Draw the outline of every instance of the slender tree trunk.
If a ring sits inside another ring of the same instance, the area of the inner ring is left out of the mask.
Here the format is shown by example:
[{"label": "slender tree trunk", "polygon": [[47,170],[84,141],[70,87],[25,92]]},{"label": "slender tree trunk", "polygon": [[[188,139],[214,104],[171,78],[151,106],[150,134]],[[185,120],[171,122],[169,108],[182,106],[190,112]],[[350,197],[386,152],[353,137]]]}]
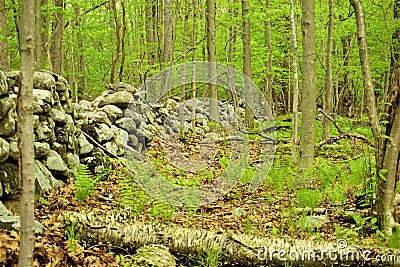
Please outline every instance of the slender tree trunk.
[{"label": "slender tree trunk", "polygon": [[18,266],[23,267],[27,267],[32,265],[34,242],[34,208],[35,186],[34,165],[34,150],[33,143],[34,139],[33,130],[33,80],[34,58],[34,26],[34,0],[19,0],[20,14],[19,34],[21,59],[21,76],[19,89],[17,110],[18,114],[19,157],[19,173],[21,186],[20,215],[20,250]]},{"label": "slender tree trunk", "polygon": [[[249,0],[242,0],[242,14],[243,36],[243,70],[245,75],[250,79],[252,79],[251,64],[251,57],[250,34],[250,27],[249,8]],[[245,79],[246,104],[245,109],[245,125],[250,129],[254,128],[254,118],[253,118],[250,106],[254,104],[254,96],[253,92],[250,88],[249,80]]]},{"label": "slender tree trunk", "polygon": [[173,0],[164,0],[163,13],[164,11],[164,43],[163,58],[164,68],[167,67],[171,66],[172,62],[173,48],[173,43],[174,38],[173,33],[174,17],[173,4],[174,4]]},{"label": "slender tree trunk", "polygon": [[0,55],[2,55],[0,58],[0,69],[6,71],[8,71],[10,67],[9,64],[9,53],[8,49],[7,32],[7,27],[6,23],[7,17],[7,12],[5,4],[5,0],[0,0],[0,31],[1,29],[0,37],[1,35],[0,44]]},{"label": "slender tree trunk", "polygon": [[120,34],[120,24],[116,7],[116,1],[114,0],[110,0],[110,8],[113,13],[115,27],[116,41],[116,45],[114,53],[112,60],[110,76],[110,83],[114,83],[115,79],[116,67],[120,54],[121,39]]},{"label": "slender tree trunk", "polygon": [[121,59],[119,73],[119,81],[121,82],[123,81],[123,77],[125,61],[126,52],[125,51],[125,38],[127,29],[126,20],[126,14],[125,1],[123,0],[121,0],[122,18],[122,26],[121,45]]},{"label": "slender tree trunk", "polygon": [[[193,23],[192,28],[192,62],[196,62],[197,58],[197,11],[197,1],[199,0],[192,0],[193,10],[193,15],[192,19]],[[191,71],[192,71],[191,82],[191,89],[190,98],[195,100],[196,96],[196,85],[195,81],[196,77],[196,69],[194,66]],[[196,125],[195,126],[196,108],[196,101],[193,101],[191,117],[192,121],[192,126],[194,134],[195,133],[195,129]]]},{"label": "slender tree trunk", "polygon": [[81,11],[81,8],[76,6],[75,9],[76,22],[77,36],[76,35],[78,50],[77,48],[78,60],[78,72],[77,74],[78,78],[77,83],[78,83],[76,88],[78,88],[81,94],[85,99],[87,96],[86,80],[85,59],[85,51],[83,36],[82,30],[83,32],[84,16],[84,12]]},{"label": "slender tree trunk", "polygon": [[[332,58],[333,40],[334,6],[334,0],[329,0],[329,11],[328,34],[327,46],[326,57],[326,66],[325,89],[325,93],[324,110],[326,114],[330,114],[332,109],[332,97],[333,89],[332,66]],[[324,115],[323,124],[323,139],[325,140],[329,139],[330,134],[330,130],[329,119]]]},{"label": "slender tree trunk", "polygon": [[154,66],[156,62],[156,53],[157,55],[156,48],[157,39],[156,30],[156,20],[157,12],[156,8],[157,8],[154,3],[154,1],[146,1],[146,8],[145,12],[146,20],[146,36],[147,58],[150,68],[154,67]]},{"label": "slender tree trunk", "polygon": [[337,110],[339,115],[349,117],[352,113],[354,102],[351,98],[352,91],[353,87],[353,81],[351,77],[351,72],[350,68],[351,66],[350,53],[352,49],[353,43],[353,33],[341,38],[343,57],[343,66],[344,70],[343,77],[343,81],[340,87],[340,91],[338,92],[339,98],[338,96]]},{"label": "slender tree trunk", "polygon": [[[271,32],[271,18],[267,18],[265,22],[265,33],[264,31],[265,44],[267,55],[267,59],[265,63],[266,69],[267,67],[267,72],[265,82],[265,87],[264,91],[267,101],[270,106],[271,110],[274,110],[274,104],[272,94],[273,89],[272,86],[272,53]],[[268,11],[271,7],[271,0],[266,0],[265,3],[266,8]]]},{"label": "slender tree trunk", "polygon": [[[229,50],[227,60],[228,65],[232,67],[233,68],[235,68],[234,64],[234,58],[236,51],[237,27],[233,24],[232,24],[229,29],[230,35],[229,46]],[[228,101],[231,101],[233,105],[234,109],[237,114],[238,111],[238,104],[237,95],[235,95],[232,91],[233,89],[227,91],[227,95]],[[230,68],[228,71],[228,82],[229,88],[233,88],[234,86],[234,76]],[[233,8],[231,11],[234,18],[238,16],[237,10]]]},{"label": "slender tree trunk", "polygon": [[[63,56],[63,47],[64,23],[64,19],[63,12],[56,12],[54,16],[55,18],[53,24],[53,35],[51,55],[52,71],[57,74],[62,74]],[[63,0],[55,0],[54,2],[55,6],[61,9],[64,9],[64,4]]]},{"label": "slender tree trunk", "polygon": [[356,13],[357,35],[358,39],[359,53],[363,76],[365,99],[366,104],[367,102],[366,108],[369,119],[370,126],[375,140],[376,159],[380,158],[379,151],[381,135],[381,130],[379,124],[379,119],[377,114],[376,101],[374,93],[374,89],[372,80],[368,50],[364,18],[364,13],[361,1],[359,0],[350,0],[350,2],[354,8]]},{"label": "slender tree trunk", "polygon": [[41,41],[42,27],[41,29],[42,23],[42,17],[41,13],[42,1],[38,0],[36,0],[35,3],[35,49],[34,53],[35,59],[35,69],[42,69],[43,67],[43,52],[42,54],[43,49],[43,45]]},{"label": "slender tree trunk", "polygon": [[[391,235],[394,228],[399,225],[394,218],[394,198],[396,190],[396,184],[399,180],[400,170],[400,81],[400,28],[397,28],[392,37],[392,50],[390,76],[387,98],[386,101],[391,104],[386,106],[385,113],[388,114],[385,135],[389,137],[389,138],[383,140],[382,147],[382,153],[383,157],[379,159],[381,162],[378,166],[382,167],[377,171],[385,170],[386,174],[381,173],[383,177],[379,176],[378,193],[377,191],[378,198],[377,209],[380,222],[381,228],[387,235]],[[396,0],[394,7],[394,18],[397,22],[400,18],[400,0]]]},{"label": "slender tree trunk", "polygon": [[[183,69],[182,67],[181,93],[180,100],[182,104],[185,101],[186,97],[186,65],[185,67],[186,60],[187,54],[186,56],[187,51],[188,31],[189,24],[188,26],[190,12],[189,11],[189,0],[185,0],[184,15],[184,21],[183,38],[182,57]],[[180,127],[181,131],[184,127],[185,118],[184,111],[184,105],[180,105],[179,113]]]},{"label": "slender tree trunk", "polygon": [[300,150],[298,170],[298,176],[295,183],[296,187],[304,185],[310,186],[312,182],[311,177],[307,177],[306,172],[313,166],[314,151],[315,129],[316,99],[316,47],[315,24],[315,0],[302,0],[302,30],[303,34],[302,45],[303,49],[302,70],[302,99],[301,104],[302,118],[302,122],[300,130]]},{"label": "slender tree trunk", "polygon": [[[216,62],[216,27],[215,23],[216,9],[216,4],[215,0],[206,0],[206,16],[207,34],[208,62]],[[209,114],[211,121],[218,121],[218,113],[219,115],[218,106],[218,98],[216,81],[217,71],[215,64],[210,64],[209,71],[209,78],[212,79],[212,83],[209,84],[209,93],[210,99]]]},{"label": "slender tree trunk", "polygon": [[297,25],[294,10],[294,5],[293,0],[290,0],[290,17],[292,34],[293,52],[292,58],[293,70],[293,109],[293,125],[292,140],[291,159],[294,164],[297,160],[296,153],[297,149],[296,148],[298,141],[298,114],[299,92],[298,70],[297,63],[297,51],[298,47],[297,38]]}]

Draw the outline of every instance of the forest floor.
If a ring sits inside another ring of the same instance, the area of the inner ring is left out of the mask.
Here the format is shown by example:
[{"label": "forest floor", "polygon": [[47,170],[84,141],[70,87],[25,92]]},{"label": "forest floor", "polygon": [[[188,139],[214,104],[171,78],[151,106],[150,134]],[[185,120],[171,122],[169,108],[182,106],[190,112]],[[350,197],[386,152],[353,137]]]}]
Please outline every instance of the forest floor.
[{"label": "forest floor", "polygon": [[[105,244],[87,245],[72,233],[65,230],[63,226],[63,214],[67,211],[77,211],[88,210],[96,212],[112,212],[119,208],[117,202],[133,207],[132,216],[138,221],[155,222],[216,231],[231,231],[248,234],[274,237],[319,240],[335,242],[341,238],[350,243],[366,246],[386,246],[400,248],[400,235],[382,241],[376,233],[377,224],[369,202],[375,196],[368,191],[377,185],[371,174],[373,158],[372,148],[361,140],[355,139],[343,139],[317,148],[313,177],[319,180],[318,188],[312,190],[308,189],[294,190],[293,185],[295,169],[290,160],[290,123],[284,119],[276,123],[282,127],[277,133],[278,144],[274,162],[264,183],[253,192],[248,191],[246,181],[241,181],[221,199],[198,208],[189,209],[173,207],[153,199],[145,193],[124,174],[121,162],[113,161],[109,175],[97,183],[94,191],[88,195],[86,201],[78,200],[76,196],[76,185],[72,179],[65,186],[44,194],[38,199],[35,211],[35,218],[45,226],[44,234],[35,238],[34,266],[129,266],[135,251],[129,251],[125,248],[111,247]],[[227,148],[222,145],[218,147],[214,162],[201,175],[184,175],[169,166],[157,140],[153,140],[147,151],[155,166],[160,165],[164,174],[181,185],[195,186],[207,183],[223,171]],[[0,266],[17,266],[19,235],[13,231],[0,230]],[[218,262],[213,264],[206,254],[193,257],[178,257],[179,266],[219,266]],[[362,122],[346,122],[342,124],[346,131],[368,135],[367,125]],[[196,155],[196,145],[183,144],[189,158]],[[252,152],[258,154],[256,141]],[[250,173],[252,164],[251,159],[247,169]]]}]

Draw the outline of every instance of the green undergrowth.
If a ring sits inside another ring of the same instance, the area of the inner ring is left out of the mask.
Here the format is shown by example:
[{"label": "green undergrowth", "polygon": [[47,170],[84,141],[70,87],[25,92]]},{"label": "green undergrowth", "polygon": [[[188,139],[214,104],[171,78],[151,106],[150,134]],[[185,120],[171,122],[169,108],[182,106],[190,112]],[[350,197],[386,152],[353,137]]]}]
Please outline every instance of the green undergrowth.
[{"label": "green undergrowth", "polygon": [[[253,178],[258,166],[249,160],[236,171],[242,174],[238,184],[227,193],[223,201],[234,208],[236,204],[245,202],[246,198],[253,200],[261,197],[268,206],[277,206],[275,217],[280,220],[278,225],[271,224],[264,232],[259,232],[262,227],[258,222],[256,206],[254,212],[245,214],[241,220],[243,233],[269,235],[280,237],[284,235],[308,237],[317,240],[324,240],[324,234],[309,220],[308,216],[321,216],[313,211],[318,208],[327,208],[332,217],[345,215],[350,218],[350,222],[330,222],[329,235],[339,239],[343,238],[352,243],[364,243],[363,239],[396,248],[400,234],[395,232],[393,239],[381,240],[374,233],[378,230],[377,221],[372,212],[376,193],[377,179],[370,174],[374,172],[373,149],[362,141],[353,139],[341,139],[336,142],[316,147],[314,166],[306,173],[315,182],[313,188],[294,188],[297,166],[292,162],[290,153],[291,131],[291,123],[284,118],[276,124],[283,126],[277,133],[278,144],[273,163],[263,183],[257,191],[251,192],[242,189]],[[119,191],[116,199],[124,205],[131,207],[132,216],[139,218],[146,214],[146,219],[169,224],[175,214],[185,214],[187,227],[192,227],[192,223],[201,208],[180,208],[169,205],[150,196],[137,183],[139,177],[146,181],[152,179],[157,173],[171,183],[184,187],[197,187],[214,182],[232,162],[231,156],[234,152],[225,142],[217,145],[214,159],[206,168],[198,171],[188,171],[169,163],[166,154],[156,146],[149,148],[148,154],[153,170],[149,172],[141,163],[141,171],[134,172],[135,177],[130,176],[126,170],[110,170],[107,175],[113,174],[118,177]],[[90,180],[87,168],[82,164],[75,180],[75,193],[78,199],[84,201],[92,192],[99,179],[94,177]],[[194,266],[218,266],[219,251],[211,249],[197,258],[186,259]],[[368,125],[362,122],[338,119],[338,125],[345,131],[351,131],[371,138]],[[366,210],[363,216],[345,213],[356,208]],[[317,124],[317,142],[321,142],[322,129],[320,120]],[[298,209],[311,209],[311,213],[297,213]],[[252,149],[257,150],[257,137],[254,137]],[[334,126],[330,134],[334,136],[339,133]]]}]

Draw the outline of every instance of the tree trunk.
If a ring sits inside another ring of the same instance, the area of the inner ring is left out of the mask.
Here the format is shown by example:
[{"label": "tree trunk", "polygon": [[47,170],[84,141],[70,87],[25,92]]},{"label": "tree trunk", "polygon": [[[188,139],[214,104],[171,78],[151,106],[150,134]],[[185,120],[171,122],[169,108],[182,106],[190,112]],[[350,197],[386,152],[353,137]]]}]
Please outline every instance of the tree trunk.
[{"label": "tree trunk", "polygon": [[[265,87],[264,91],[266,98],[267,101],[270,106],[271,110],[274,110],[274,106],[272,94],[273,89],[272,86],[272,53],[271,32],[271,18],[267,18],[265,21],[265,26],[264,24],[265,29],[264,36],[265,40],[265,44],[267,55],[267,59],[265,63],[266,69],[267,67],[267,72],[265,82]],[[271,7],[271,0],[266,0],[265,2],[265,6],[268,11]]]},{"label": "tree trunk", "polygon": [[121,39],[120,34],[120,24],[116,7],[116,1],[114,0],[110,0],[110,8],[113,13],[115,27],[116,41],[116,45],[114,53],[112,60],[110,75],[110,83],[114,83],[115,78],[116,66],[117,62],[119,58],[120,52]]},{"label": "tree trunk", "polygon": [[157,51],[156,45],[157,41],[156,28],[156,19],[157,13],[156,6],[153,1],[146,1],[146,8],[145,12],[146,20],[146,38],[147,56],[148,64],[150,68],[153,68],[156,62],[156,57]]},{"label": "tree trunk", "polygon": [[5,0],[0,0],[0,31],[1,29],[0,37],[1,35],[0,42],[0,55],[2,55],[0,58],[0,69],[5,71],[9,71],[10,67],[9,64],[9,53],[8,49],[7,30],[7,23],[6,25],[7,17],[7,12],[5,4]]},{"label": "tree trunk", "polygon": [[294,164],[297,160],[296,153],[297,149],[296,148],[298,141],[298,112],[299,92],[298,69],[297,62],[298,50],[297,52],[298,47],[297,38],[297,25],[294,10],[294,5],[293,0],[290,0],[290,17],[292,34],[293,52],[292,59],[293,69],[293,73],[294,77],[293,82],[293,120],[292,128],[293,126],[292,139],[291,159]]},{"label": "tree trunk", "polygon": [[42,42],[41,36],[42,34],[42,30],[46,30],[47,29],[42,29],[43,24],[42,21],[42,17],[41,10],[43,2],[44,1],[36,0],[35,3],[35,52],[34,50],[35,61],[34,59],[35,64],[34,68],[37,70],[42,69],[44,66],[43,62],[44,56],[43,58],[44,52],[43,54],[44,48],[43,50],[44,45]]},{"label": "tree trunk", "polygon": [[[233,68],[235,68],[234,55],[235,57],[236,49],[237,30],[236,25],[232,24],[229,29],[230,36],[229,43],[229,50],[227,60],[228,65],[232,67]],[[232,102],[234,109],[234,110],[237,114],[238,111],[238,99],[237,95],[233,93],[234,81],[234,74],[232,73],[232,69],[228,69],[228,85],[230,89],[230,90],[227,91],[227,97],[229,102]],[[238,14],[237,9],[233,8],[231,9],[232,17],[236,18]]]},{"label": "tree trunk", "polygon": [[297,187],[305,185],[309,186],[313,183],[311,177],[306,177],[306,172],[313,166],[314,151],[315,129],[316,99],[316,47],[315,24],[315,0],[302,0],[302,30],[303,34],[302,45],[303,49],[302,72],[302,99],[301,103],[302,121],[300,131],[300,151],[298,169],[298,175],[295,182],[295,186]]},{"label": "tree trunk", "polygon": [[[216,4],[215,0],[206,0],[206,15],[207,37],[208,59],[209,62],[214,63],[216,62],[216,27],[215,23],[216,9]],[[210,120],[214,121],[218,121],[218,113],[219,115],[218,106],[218,98],[216,81],[217,71],[215,64],[209,64],[209,78],[211,81],[209,85],[209,95],[210,99],[209,114]]]},{"label": "tree trunk", "polygon": [[[384,170],[385,174],[380,173],[384,176],[382,178],[379,174],[378,195],[378,201],[377,205],[378,216],[380,220],[381,228],[387,235],[392,235],[393,228],[400,225],[395,220],[393,215],[394,211],[394,200],[396,189],[396,181],[399,182],[400,164],[400,80],[400,27],[394,33],[392,37],[392,50],[390,74],[390,78],[388,90],[388,98],[385,102],[391,103],[386,106],[385,113],[388,115],[385,134],[389,138],[384,139],[382,145],[382,150],[381,155],[384,156],[380,159],[381,163],[377,166],[382,166],[378,171]],[[394,20],[400,20],[400,0],[396,0],[394,7]]]},{"label": "tree trunk", "polygon": [[348,116],[352,115],[354,105],[353,101],[351,97],[353,86],[353,81],[351,77],[351,73],[350,69],[351,65],[350,55],[353,45],[353,33],[341,38],[343,57],[343,66],[344,70],[343,77],[343,81],[340,87],[340,91],[338,92],[337,105],[337,111],[340,116],[344,116],[348,117]]},{"label": "tree trunk", "polygon": [[20,203],[20,250],[18,266],[23,267],[27,267],[32,265],[34,242],[34,208],[35,186],[34,165],[34,148],[33,144],[34,140],[33,127],[33,81],[34,59],[34,26],[34,0],[22,0],[18,2],[20,9],[19,36],[21,59],[21,76],[18,97],[17,109],[18,117],[18,134],[19,138],[18,142],[19,148],[19,171],[21,196]]},{"label": "tree trunk", "polygon": [[251,64],[251,57],[250,34],[250,27],[249,8],[249,0],[242,0],[242,16],[243,36],[242,41],[243,39],[243,72],[249,79],[244,79],[245,83],[246,100],[245,113],[245,125],[250,129],[254,128],[254,119],[252,115],[251,109],[250,107],[254,105],[254,96],[253,92],[250,88],[250,80],[252,79]]},{"label": "tree trunk", "polygon": [[[281,266],[290,261],[291,266],[360,266],[360,262],[372,261],[373,255],[398,255],[400,251],[392,250],[385,250],[373,251],[356,246],[346,246],[338,247],[337,243],[318,242],[307,240],[282,239],[230,233],[216,233],[212,231],[201,230],[156,224],[147,224],[130,220],[126,220],[122,223],[117,220],[91,214],[73,213],[65,213],[64,218],[65,227],[73,227],[82,240],[94,245],[100,242],[127,248],[137,248],[148,245],[164,245],[168,247],[170,252],[176,255],[186,255],[191,256],[203,253],[207,249],[218,248],[220,257],[218,261],[237,266]],[[379,262],[384,266],[393,266],[393,261]]]},{"label": "tree trunk", "polygon": [[365,25],[364,18],[364,13],[361,1],[359,0],[349,0],[355,10],[356,14],[357,33],[360,59],[363,76],[365,99],[366,104],[367,102],[366,109],[368,114],[370,126],[375,140],[376,159],[379,159],[380,157],[379,153],[381,140],[381,130],[379,124],[379,122],[376,105],[376,101],[374,93],[374,89],[371,74],[370,65],[366,35]]},{"label": "tree trunk", "polygon": [[164,41],[163,58],[164,68],[169,67],[170,67],[172,63],[173,47],[173,43],[174,38],[173,33],[174,18],[173,5],[174,4],[173,0],[164,0],[163,13],[164,11]]},{"label": "tree trunk", "polygon": [[125,61],[125,55],[126,57],[125,48],[125,38],[127,29],[126,18],[126,14],[125,1],[123,0],[121,0],[122,18],[122,26],[121,45],[121,59],[119,73],[119,81],[122,82],[123,80],[123,76]]},{"label": "tree trunk", "polygon": [[[325,85],[324,83],[325,89],[324,109],[325,113],[330,115],[332,108],[332,94],[333,90],[332,67],[332,58],[333,40],[334,6],[334,0],[329,0],[329,11],[328,34],[327,46],[326,57],[326,68]],[[323,139],[328,140],[330,136],[330,128],[329,119],[325,116],[323,120]]]},{"label": "tree trunk", "polygon": [[[54,16],[53,29],[53,36],[51,54],[52,71],[57,74],[61,75],[62,74],[63,56],[63,46],[64,24],[64,20],[63,11],[58,11],[60,12],[55,12]],[[60,9],[64,9],[64,5],[63,0],[55,0],[54,4],[55,4],[56,7]]]}]

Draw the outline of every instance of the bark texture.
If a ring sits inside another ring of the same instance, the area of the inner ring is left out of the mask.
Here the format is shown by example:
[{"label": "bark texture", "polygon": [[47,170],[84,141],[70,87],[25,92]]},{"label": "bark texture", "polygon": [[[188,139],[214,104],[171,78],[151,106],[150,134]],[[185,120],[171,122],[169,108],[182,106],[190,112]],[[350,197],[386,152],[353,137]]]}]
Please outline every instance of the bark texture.
[{"label": "bark texture", "polygon": [[[210,231],[182,228],[157,224],[148,224],[122,219],[125,223],[117,222],[116,217],[108,219],[102,216],[96,216],[92,214],[68,213],[64,217],[66,227],[74,225],[76,232],[82,239],[92,244],[99,242],[107,242],[111,244],[128,248],[135,247],[140,247],[152,244],[167,246],[172,254],[196,255],[208,248],[216,247],[220,248],[221,256],[220,261],[230,264],[237,264],[237,266],[283,266],[287,261],[291,260],[291,266],[331,266],[335,265],[348,266],[359,266],[367,262],[373,263],[372,257],[378,255],[399,255],[400,251],[387,249],[377,250],[366,249],[351,246],[343,248],[335,243],[321,242],[306,240],[278,239],[231,233],[217,233]],[[380,263],[384,266],[398,266],[399,262],[388,261]],[[357,252],[364,252],[363,256]]]},{"label": "bark texture", "polygon": [[7,31],[7,27],[6,23],[7,17],[7,12],[5,4],[5,0],[0,0],[0,37],[0,56],[1,54],[0,61],[0,69],[5,71],[9,71],[9,54],[8,50]]},{"label": "bark texture", "polygon": [[19,138],[18,142],[19,150],[19,169],[21,197],[20,202],[20,219],[21,223],[20,232],[20,250],[18,266],[23,267],[32,265],[34,241],[34,208],[35,186],[34,165],[34,153],[33,114],[33,81],[34,59],[34,26],[34,0],[19,0],[20,12],[19,36],[21,59],[21,76],[18,95],[18,103],[17,107],[18,119],[18,134]]},{"label": "bark texture", "polygon": [[[215,23],[216,23],[215,19],[216,13],[216,4],[215,0],[206,0],[206,14],[207,34],[208,62],[216,62],[216,27]],[[209,77],[212,82],[209,85],[210,107],[209,115],[211,120],[218,121],[218,98],[216,80],[217,74],[217,70],[215,64],[209,64]]]},{"label": "bark texture", "polygon": [[303,49],[302,72],[302,99],[301,104],[302,118],[302,122],[300,130],[300,152],[298,168],[298,176],[295,182],[295,187],[307,186],[311,186],[312,182],[312,178],[306,172],[313,166],[314,150],[315,128],[316,102],[316,47],[315,24],[315,0],[302,0],[302,43]]},{"label": "bark texture", "polygon": [[249,8],[250,10],[249,4],[249,0],[242,0],[242,16],[243,36],[242,41],[243,39],[243,69],[244,73],[249,79],[245,79],[245,88],[246,96],[245,119],[245,125],[251,129],[254,127],[254,118],[253,118],[250,106],[254,106],[254,95],[251,89],[249,80],[253,79],[252,78],[251,65],[251,56],[250,33],[250,27]]},{"label": "bark texture", "polygon": [[294,5],[293,0],[290,0],[290,12],[291,30],[291,34],[293,46],[293,53],[292,57],[293,67],[293,73],[294,77],[293,82],[293,102],[292,100],[293,105],[292,110],[293,108],[293,120],[292,118],[293,126],[292,139],[291,158],[293,163],[296,163],[297,159],[297,151],[296,147],[298,142],[298,114],[299,92],[298,67],[297,64],[298,49],[297,34],[297,25],[295,16],[294,11]]}]

